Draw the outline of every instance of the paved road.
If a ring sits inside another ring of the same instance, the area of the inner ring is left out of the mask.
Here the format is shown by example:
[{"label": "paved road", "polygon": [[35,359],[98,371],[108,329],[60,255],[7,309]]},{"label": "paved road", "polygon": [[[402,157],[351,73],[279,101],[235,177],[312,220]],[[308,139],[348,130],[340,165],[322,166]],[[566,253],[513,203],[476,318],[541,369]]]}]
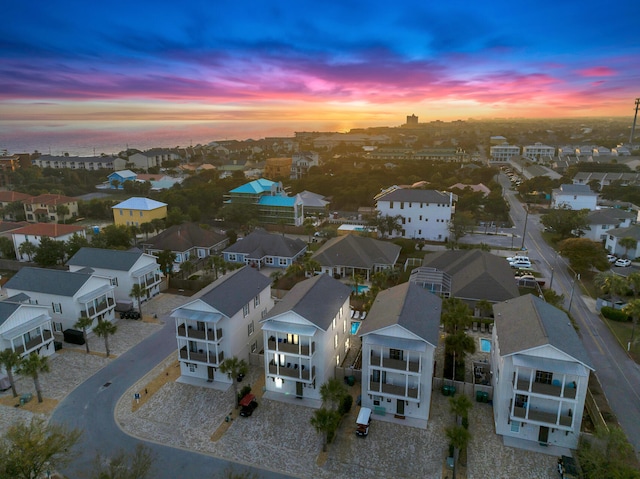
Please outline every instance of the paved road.
[{"label": "paved road", "polygon": [[[579,285],[574,284],[575,276],[567,267],[565,260],[542,239],[542,228],[538,215],[529,215],[525,239],[525,246],[528,250],[528,255],[536,262],[536,266],[546,278],[553,278],[553,289],[565,296],[565,309],[571,306],[570,313],[578,324],[583,343],[589,353],[598,378],[611,407],[636,452],[640,456],[640,366],[629,357],[600,318],[590,310],[581,295]],[[515,192],[506,189],[505,194],[511,205],[511,215],[518,231],[522,234],[526,215],[524,207],[515,197]],[[501,181],[503,185],[509,181],[501,174]]]},{"label": "paved road", "polygon": [[[80,442],[76,448],[81,456],[71,467],[61,471],[69,477],[85,477],[87,472],[91,470],[95,456],[98,451],[104,456],[110,456],[120,450],[132,451],[141,441],[123,433],[114,420],[114,411],[117,402],[127,389],[176,349],[175,328],[172,320],[167,317],[165,327],[116,359],[71,392],[53,413],[52,420],[84,431]],[[145,442],[155,455],[153,478],[173,479],[183,477],[206,478],[216,477],[233,464],[228,461],[206,455],[153,443]],[[276,472],[245,467],[243,466],[233,470],[250,470],[265,479],[275,479],[291,477]]]}]

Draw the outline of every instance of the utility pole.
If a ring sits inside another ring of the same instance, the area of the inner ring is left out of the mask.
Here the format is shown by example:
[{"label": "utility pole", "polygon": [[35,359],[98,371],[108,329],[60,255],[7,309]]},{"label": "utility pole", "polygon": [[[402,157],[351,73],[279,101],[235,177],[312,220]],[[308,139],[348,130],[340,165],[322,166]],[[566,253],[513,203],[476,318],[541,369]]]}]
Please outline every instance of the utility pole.
[{"label": "utility pole", "polygon": [[576,281],[579,281],[580,279],[580,274],[576,274],[572,283],[570,298],[568,309],[568,314],[570,315],[572,304],[574,292],[575,285]]},{"label": "utility pole", "polygon": [[629,142],[631,147],[632,150],[633,148],[633,144],[635,133],[636,122],[637,122],[638,111],[640,107],[640,98],[636,98],[635,101],[635,113],[631,131],[630,136]]},{"label": "utility pole", "polygon": [[524,250],[526,232],[528,219],[529,211],[529,205],[527,202],[525,221],[523,231],[522,242],[521,246],[521,250]]}]

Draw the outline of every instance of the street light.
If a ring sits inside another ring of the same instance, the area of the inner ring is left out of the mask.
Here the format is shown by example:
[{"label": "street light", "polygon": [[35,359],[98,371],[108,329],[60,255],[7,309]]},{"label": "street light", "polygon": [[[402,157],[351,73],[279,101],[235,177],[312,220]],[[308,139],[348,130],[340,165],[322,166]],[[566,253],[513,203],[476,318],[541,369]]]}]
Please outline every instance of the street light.
[{"label": "street light", "polygon": [[525,221],[523,231],[522,242],[521,246],[521,250],[524,250],[524,248],[526,232],[527,225],[529,212],[529,203],[527,203]]},{"label": "street light", "polygon": [[568,310],[568,314],[570,314],[571,310],[574,292],[575,285],[576,281],[579,281],[580,279],[580,274],[576,274],[572,283],[571,293],[570,296],[570,300]]}]

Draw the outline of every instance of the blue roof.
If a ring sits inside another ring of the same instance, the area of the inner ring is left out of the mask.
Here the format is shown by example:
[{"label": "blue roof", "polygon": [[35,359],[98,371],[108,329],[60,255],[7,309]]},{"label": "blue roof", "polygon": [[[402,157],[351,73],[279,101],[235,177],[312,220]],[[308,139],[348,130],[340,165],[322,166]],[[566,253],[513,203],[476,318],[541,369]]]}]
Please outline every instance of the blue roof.
[{"label": "blue roof", "polygon": [[273,206],[285,206],[292,207],[295,205],[296,199],[295,197],[270,196],[269,196],[264,196],[260,198],[258,205]]},{"label": "blue roof", "polygon": [[275,182],[262,178],[261,179],[255,180],[240,186],[230,191],[230,193],[234,193],[255,194],[259,193],[270,192],[272,186]]},{"label": "blue roof", "polygon": [[139,210],[149,211],[163,207],[168,205],[165,203],[159,202],[151,199],[139,197],[132,197],[112,207],[113,208]]},{"label": "blue roof", "polygon": [[124,178],[129,178],[134,179],[137,177],[137,173],[134,172],[130,170],[122,170],[111,173],[108,177],[110,177],[109,178],[117,176],[117,177]]}]

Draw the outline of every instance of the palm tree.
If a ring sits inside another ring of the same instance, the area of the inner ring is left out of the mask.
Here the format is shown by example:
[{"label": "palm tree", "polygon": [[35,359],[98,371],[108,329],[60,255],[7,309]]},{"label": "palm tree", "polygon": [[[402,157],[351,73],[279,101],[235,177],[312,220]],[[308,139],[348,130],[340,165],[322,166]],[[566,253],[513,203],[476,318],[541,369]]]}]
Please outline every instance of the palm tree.
[{"label": "palm tree", "polygon": [[314,220],[311,218],[306,218],[303,223],[303,227],[304,231],[308,234],[308,243],[311,243],[311,237],[315,230]]},{"label": "palm tree", "polygon": [[490,316],[492,312],[492,305],[488,300],[484,299],[479,301],[478,301],[475,306],[479,313],[480,317],[490,317]]},{"label": "palm tree", "polygon": [[148,238],[149,234],[155,231],[155,229],[154,225],[150,222],[145,222],[140,225],[140,228],[141,232],[145,234],[145,237],[148,241]]},{"label": "palm tree", "polygon": [[97,322],[99,323],[93,328],[93,332],[98,336],[104,338],[106,354],[106,358],[110,356],[110,351],[108,337],[115,334],[117,330],[117,326],[106,320],[102,320]]},{"label": "palm tree", "polygon": [[27,240],[27,241],[21,243],[18,249],[19,254],[22,255],[26,254],[30,263],[32,260],[32,256],[36,253],[38,249],[36,245]]},{"label": "palm tree", "polygon": [[312,276],[316,273],[315,272],[321,269],[321,266],[319,262],[311,258],[308,258],[304,261],[303,266],[305,270],[305,274],[308,274]]},{"label": "palm tree", "polygon": [[632,317],[632,323],[633,321],[631,336],[627,347],[628,352],[633,345],[634,339],[635,328],[639,317],[640,317],[640,299],[634,299],[627,304],[621,309],[624,313]]},{"label": "palm tree", "polygon": [[165,222],[163,219],[157,218],[155,218],[151,220],[151,222],[155,229],[155,231],[159,231],[164,230],[165,226]]},{"label": "palm tree", "polygon": [[468,414],[469,410],[474,406],[469,398],[469,397],[464,394],[461,394],[456,396],[449,399],[450,411],[456,418],[456,423],[459,423],[459,419],[468,418]]},{"label": "palm tree", "polygon": [[604,294],[607,294],[613,297],[619,297],[625,295],[629,288],[627,281],[624,277],[610,272],[605,273],[600,273],[595,276],[594,283]]},{"label": "palm tree", "polygon": [[66,205],[62,204],[57,206],[56,211],[57,216],[60,218],[58,222],[60,223],[64,223],[64,217],[70,213],[69,209]]},{"label": "palm tree", "polygon": [[450,444],[454,447],[454,463],[453,478],[455,479],[456,475],[456,470],[457,456],[459,455],[460,451],[466,449],[467,446],[471,438],[470,432],[465,428],[457,425],[449,428],[445,428],[445,432]]},{"label": "palm tree", "polygon": [[331,411],[336,410],[342,399],[348,393],[343,383],[338,378],[332,378],[320,386],[320,392],[323,403],[330,405]]},{"label": "palm tree", "polygon": [[138,307],[140,315],[142,318],[141,300],[143,296],[147,296],[148,292],[146,287],[137,283],[132,286],[132,288],[130,292],[130,296],[135,297],[138,303]]},{"label": "palm tree", "polygon": [[463,330],[452,334],[448,334],[445,340],[445,348],[446,354],[452,355],[452,379],[456,379],[455,374],[456,368],[456,364],[460,364],[464,363],[464,358],[467,353],[473,354],[476,350],[476,343],[474,339],[467,335]]},{"label": "palm tree", "polygon": [[180,269],[183,275],[183,277],[189,278],[190,275],[196,268],[195,264],[190,260],[186,260],[181,264]]},{"label": "palm tree", "polygon": [[25,358],[23,358],[18,368],[18,373],[24,376],[29,376],[33,379],[39,404],[43,402],[41,388],[39,378],[39,373],[46,373],[50,371],[47,357],[41,356],[37,352],[32,352]]},{"label": "palm tree", "polygon": [[451,334],[463,330],[467,326],[471,320],[471,312],[467,304],[457,298],[448,298],[443,301],[442,308],[443,312],[442,313],[441,320],[444,326],[446,332]]},{"label": "palm tree", "polygon": [[234,356],[223,361],[220,366],[220,370],[223,374],[227,374],[231,377],[234,388],[235,402],[235,407],[237,410],[239,404],[237,380],[239,375],[243,376],[247,374],[248,370],[248,366],[247,362],[243,359],[239,359]]},{"label": "palm tree", "polygon": [[5,370],[11,386],[13,397],[17,397],[18,395],[16,390],[15,381],[13,375],[13,369],[19,367],[22,359],[21,355],[14,351],[10,349],[6,349],[0,353],[0,364]]},{"label": "palm tree", "polygon": [[90,328],[92,326],[94,319],[86,316],[81,316],[74,325],[74,328],[82,329],[85,343],[86,349],[87,354],[91,353],[90,352],[87,333],[87,328]]},{"label": "palm tree", "polygon": [[619,245],[625,249],[625,258],[628,257],[628,250],[630,249],[634,249],[637,247],[637,243],[638,243],[636,239],[632,237],[622,237],[618,242]]},{"label": "palm tree", "polygon": [[320,408],[314,412],[310,422],[317,432],[323,434],[323,451],[326,452],[329,435],[333,433],[336,429],[340,418],[339,412],[328,410],[324,408]]}]

